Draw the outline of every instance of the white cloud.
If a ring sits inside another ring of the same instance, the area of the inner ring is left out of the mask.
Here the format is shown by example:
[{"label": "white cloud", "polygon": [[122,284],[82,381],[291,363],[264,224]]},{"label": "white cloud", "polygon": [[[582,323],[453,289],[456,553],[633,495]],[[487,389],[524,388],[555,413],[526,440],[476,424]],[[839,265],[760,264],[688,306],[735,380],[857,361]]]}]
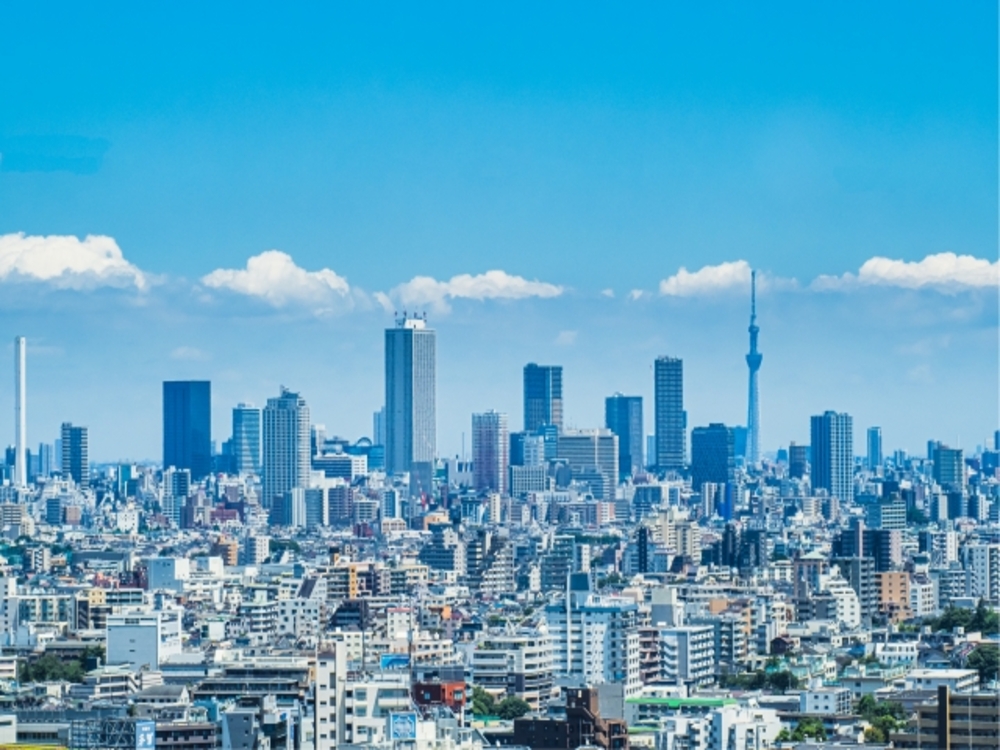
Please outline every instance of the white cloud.
[{"label": "white cloud", "polygon": [[82,240],[74,236],[29,236],[22,233],[0,235],[0,281],[13,280],[40,281],[62,289],[89,289],[102,286],[146,288],[149,282],[147,277],[139,268],[125,260],[122,251],[112,237],[100,235],[88,235]]},{"label": "white cloud", "polygon": [[735,289],[749,289],[751,277],[751,267],[744,259],[705,267],[690,273],[685,267],[681,267],[676,274],[660,282],[659,289],[661,295],[685,297],[704,295]]},{"label": "white cloud", "polygon": [[857,274],[846,273],[841,276],[819,276],[811,286],[818,290],[839,290],[856,288],[862,286],[890,286],[910,289],[933,288],[945,291],[957,291],[962,289],[996,287],[1000,284],[1000,262],[992,262],[969,255],[959,255],[949,252],[927,255],[922,261],[910,262],[877,256],[869,259],[862,265]]},{"label": "white cloud", "polygon": [[558,346],[571,346],[575,343],[578,336],[578,331],[574,330],[562,330],[557,336],[554,343]]},{"label": "white cloud", "polygon": [[258,298],[277,308],[294,305],[310,306],[318,314],[330,313],[339,308],[352,303],[351,289],[346,279],[327,268],[311,272],[297,266],[291,256],[279,250],[270,250],[249,258],[245,269],[217,269],[200,279],[205,286],[215,289],[223,289],[247,296]]},{"label": "white cloud", "polygon": [[606,288],[599,293],[606,298],[615,298],[615,293],[612,288]]},{"label": "white cloud", "polygon": [[171,351],[170,356],[172,359],[185,361],[203,361],[209,359],[209,355],[205,352],[195,347],[185,346],[180,346]]},{"label": "white cloud", "polygon": [[637,301],[647,296],[648,293],[644,290],[640,289],[632,289],[627,296],[630,301]]},{"label": "white cloud", "polygon": [[475,300],[498,299],[550,298],[560,296],[564,291],[562,287],[545,282],[533,281],[498,270],[492,270],[478,275],[463,274],[455,276],[447,281],[439,281],[431,277],[419,276],[394,288],[389,296],[403,306],[419,306],[426,305],[439,312],[447,312],[450,308],[448,301],[454,299],[471,299]]}]

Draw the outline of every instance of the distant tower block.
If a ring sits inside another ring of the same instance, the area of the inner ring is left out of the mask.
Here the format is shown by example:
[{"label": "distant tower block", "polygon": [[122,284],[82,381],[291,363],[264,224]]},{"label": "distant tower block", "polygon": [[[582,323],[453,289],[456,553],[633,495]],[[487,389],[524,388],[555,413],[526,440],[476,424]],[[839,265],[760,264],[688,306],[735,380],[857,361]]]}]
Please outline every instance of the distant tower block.
[{"label": "distant tower block", "polygon": [[14,484],[18,487],[26,487],[28,478],[27,453],[26,418],[26,338],[18,335],[15,339],[15,458]]},{"label": "distant tower block", "polygon": [[759,328],[756,324],[756,271],[751,272],[751,313],[749,329],[750,349],[746,357],[749,370],[749,384],[746,459],[749,464],[755,464],[759,462],[759,416],[758,372],[762,362],[762,354],[757,351],[757,343]]}]

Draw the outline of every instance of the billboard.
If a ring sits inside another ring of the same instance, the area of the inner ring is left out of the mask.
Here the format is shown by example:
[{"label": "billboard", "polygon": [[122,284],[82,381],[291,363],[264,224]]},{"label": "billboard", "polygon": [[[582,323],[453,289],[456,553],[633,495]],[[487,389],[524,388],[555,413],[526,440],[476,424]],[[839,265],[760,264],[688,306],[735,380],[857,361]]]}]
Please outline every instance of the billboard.
[{"label": "billboard", "polygon": [[391,713],[389,719],[390,724],[389,739],[392,741],[415,741],[417,737],[417,714],[414,712],[402,712],[398,713]]},{"label": "billboard", "polygon": [[154,750],[156,743],[155,733],[156,725],[154,721],[135,721],[135,750]]},{"label": "billboard", "polygon": [[384,670],[399,669],[407,669],[410,665],[410,658],[408,654],[389,653],[380,655],[380,669]]}]

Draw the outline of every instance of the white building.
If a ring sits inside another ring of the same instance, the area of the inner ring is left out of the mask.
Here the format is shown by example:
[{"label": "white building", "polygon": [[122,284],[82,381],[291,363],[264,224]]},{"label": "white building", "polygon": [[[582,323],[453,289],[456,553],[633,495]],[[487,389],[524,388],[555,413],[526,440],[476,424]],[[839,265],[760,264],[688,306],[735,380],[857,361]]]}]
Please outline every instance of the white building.
[{"label": "white building", "polygon": [[1000,600],[1000,544],[973,544],[965,547],[963,554],[964,567],[968,574],[966,594],[971,597],[984,598],[995,601]]},{"label": "white building", "polygon": [[776,710],[726,705],[699,716],[674,715],[663,720],[655,742],[656,750],[763,750],[774,747],[774,741],[782,728]]},{"label": "white building", "polygon": [[714,679],[715,667],[715,631],[711,625],[691,625],[665,628],[659,628],[659,681],[672,685],[686,685],[690,687],[711,684]]},{"label": "white building", "polygon": [[133,671],[145,667],[151,670],[157,670],[161,662],[171,656],[180,654],[182,650],[182,611],[177,609],[148,612],[136,612],[107,616],[106,654],[108,665],[128,665]]},{"label": "white building", "polygon": [[624,683],[626,697],[640,690],[639,660],[638,607],[633,599],[595,594],[589,590],[589,574],[571,574],[569,589],[565,598],[546,607],[546,616],[552,647],[554,675],[579,678],[592,685],[604,683]]},{"label": "white building", "polygon": [[846,688],[820,688],[801,692],[799,696],[799,712],[805,714],[828,716],[847,715],[852,712],[853,700],[852,692]]},{"label": "white building", "polygon": [[290,636],[297,641],[306,641],[311,644],[315,644],[318,640],[320,631],[321,614],[323,610],[323,602],[318,599],[294,598],[278,601],[278,611],[276,631],[279,636],[284,635]]},{"label": "white building", "polygon": [[186,558],[150,558],[147,563],[148,590],[152,591],[161,590],[171,590],[179,593],[183,591],[184,582],[190,577],[191,572],[190,561]]},{"label": "white building", "polygon": [[537,631],[526,631],[515,634],[485,635],[477,644],[472,656],[473,683],[496,696],[512,695],[525,700],[535,710],[541,708],[549,697],[552,687],[552,650],[547,631],[543,627]]},{"label": "white building", "polygon": [[857,594],[851,586],[849,582],[840,575],[839,568],[834,567],[834,573],[820,576],[820,589],[832,596],[836,604],[836,617],[837,621],[851,628],[861,627],[861,613],[859,600]]},{"label": "white building", "polygon": [[333,750],[349,741],[345,735],[345,718],[346,714],[345,691],[347,676],[346,658],[338,644],[318,654],[316,660],[314,700],[314,734],[315,750]]},{"label": "white building", "polygon": [[968,669],[916,669],[910,671],[906,676],[906,682],[909,687],[916,690],[936,690],[943,685],[948,686],[952,692],[968,692],[977,690],[979,686],[979,675],[976,670]]}]

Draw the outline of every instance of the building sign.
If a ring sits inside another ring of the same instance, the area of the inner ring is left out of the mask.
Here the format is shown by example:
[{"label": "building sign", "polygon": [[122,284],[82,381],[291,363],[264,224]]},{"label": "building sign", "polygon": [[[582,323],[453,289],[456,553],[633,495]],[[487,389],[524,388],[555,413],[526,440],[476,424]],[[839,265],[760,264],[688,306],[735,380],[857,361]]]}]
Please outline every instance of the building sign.
[{"label": "building sign", "polygon": [[410,664],[410,658],[408,654],[389,653],[380,655],[380,667],[382,670],[403,669],[409,668]]},{"label": "building sign", "polygon": [[155,730],[157,725],[152,721],[137,721],[135,724],[135,750],[154,750],[156,743]]},{"label": "building sign", "polygon": [[403,713],[391,713],[389,718],[390,724],[390,741],[415,741],[417,736],[417,715],[413,712],[407,712]]}]

